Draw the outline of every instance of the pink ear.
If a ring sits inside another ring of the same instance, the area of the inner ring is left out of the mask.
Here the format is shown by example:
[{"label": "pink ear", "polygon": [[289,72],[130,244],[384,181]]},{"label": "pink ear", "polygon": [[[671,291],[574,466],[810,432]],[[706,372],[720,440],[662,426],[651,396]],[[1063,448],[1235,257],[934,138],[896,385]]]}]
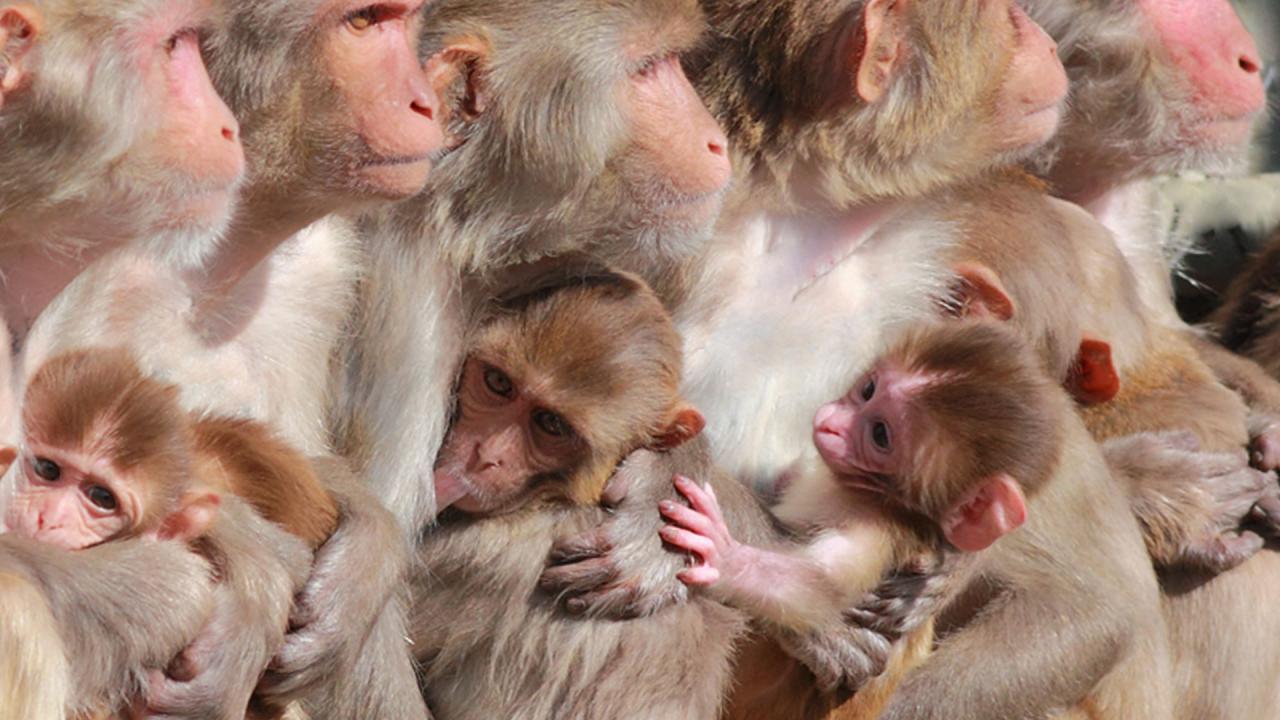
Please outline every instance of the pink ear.
[{"label": "pink ear", "polygon": [[164,540],[172,539],[182,542],[190,542],[204,535],[215,521],[220,503],[220,496],[213,493],[199,493],[187,497],[180,508],[172,514],[165,518],[157,534],[158,538]]},{"label": "pink ear", "polygon": [[869,0],[863,11],[863,32],[865,43],[856,69],[855,89],[859,97],[867,103],[874,103],[880,100],[888,90],[896,74],[898,63],[902,60],[907,23],[903,16],[907,11],[908,2],[904,0]]},{"label": "pink ear", "polygon": [[669,450],[677,447],[697,436],[705,428],[705,418],[696,408],[683,403],[677,407],[669,424],[655,439],[651,447],[656,450]]},{"label": "pink ear", "polygon": [[1001,474],[988,479],[966,500],[951,508],[942,519],[942,528],[948,541],[963,552],[977,552],[987,548],[1003,536],[1021,526],[1026,520],[1025,499],[1020,487],[1012,477]]},{"label": "pink ear", "polygon": [[962,317],[994,318],[1004,322],[1009,320],[1015,315],[1015,306],[995,272],[985,265],[965,262],[957,265],[952,272],[959,278],[952,291],[953,297],[959,306],[955,313]]}]

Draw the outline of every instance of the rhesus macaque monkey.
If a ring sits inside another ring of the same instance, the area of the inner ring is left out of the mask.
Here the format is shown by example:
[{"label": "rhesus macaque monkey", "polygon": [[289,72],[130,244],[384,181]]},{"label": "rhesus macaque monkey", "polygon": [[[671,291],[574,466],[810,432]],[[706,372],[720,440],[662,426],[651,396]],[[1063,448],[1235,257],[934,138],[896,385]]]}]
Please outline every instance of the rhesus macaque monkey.
[{"label": "rhesus macaque monkey", "polygon": [[[423,682],[431,707],[443,717],[713,717],[718,710],[726,671],[727,648],[741,627],[736,613],[710,602],[678,608],[632,623],[545,620],[546,599],[536,599],[542,565],[560,526],[581,527],[597,521],[605,484],[618,462],[640,446],[662,451],[684,443],[702,428],[702,416],[679,398],[681,342],[659,300],[638,278],[577,260],[515,287],[486,314],[463,365],[456,415],[435,468],[435,490],[442,506],[448,506],[438,527],[425,533],[415,583],[414,642],[425,672]],[[706,655],[711,682],[672,673],[667,663],[682,663],[691,651]],[[636,687],[662,687],[679,684],[677,693],[635,692]],[[624,654],[629,647],[645,651],[635,663]],[[663,641],[653,633],[676,633],[682,642]],[[563,674],[563,662],[573,665],[573,673]],[[491,611],[498,597],[503,610]]]},{"label": "rhesus macaque monkey", "polygon": [[[1136,530],[1123,505],[1115,502],[1101,454],[1077,419],[1067,397],[1043,371],[1041,362],[1013,333],[989,321],[913,327],[839,400],[823,406],[815,416],[813,441],[826,469],[797,471],[786,486],[776,513],[787,524],[801,524],[814,533],[800,556],[748,547],[730,537],[713,496],[687,481],[677,481],[693,508],[666,502],[661,511],[673,524],[661,531],[665,540],[694,554],[698,561],[679,575],[686,584],[706,586],[714,596],[776,622],[799,628],[811,627],[815,605],[843,605],[838,595],[867,589],[887,567],[919,553],[967,554],[961,571],[964,582],[946,602],[937,652],[906,676],[881,718],[979,718],[1042,717],[1083,702],[1106,717],[1165,718],[1171,710],[1164,686],[1152,674],[1167,671],[1157,585],[1151,573],[1130,577],[1127,569],[1142,558]],[[1095,621],[1105,616],[1106,633],[1041,642],[1027,640]],[[1126,581],[1141,586],[1131,599],[1141,607],[1115,607],[1111,589]],[[964,682],[980,658],[1001,681],[1000,685]],[[1098,542],[1084,540],[1092,532],[1108,533]],[[1085,508],[1087,519],[1068,515]]]},{"label": "rhesus macaque monkey", "polygon": [[20,345],[38,314],[83,267],[107,250],[140,236],[151,237],[157,250],[194,258],[210,248],[207,242],[178,241],[172,234],[195,232],[212,239],[229,215],[233,192],[245,165],[236,120],[214,90],[201,57],[198,34],[209,25],[212,6],[208,0],[134,0],[112,3],[86,3],[73,0],[39,0],[0,4],[0,269],[0,301],[14,343]]},{"label": "rhesus macaque monkey", "polygon": [[670,524],[662,530],[663,540],[694,555],[700,562],[678,574],[684,584],[706,588],[714,597],[777,623],[802,630],[827,607],[841,610],[872,590],[887,571],[923,554],[982,551],[1026,521],[1026,500],[1048,481],[1060,459],[1059,420],[1070,409],[1032,355],[1006,331],[992,324],[971,323],[946,327],[920,326],[897,343],[843,396],[819,408],[814,420],[813,439],[820,461],[807,457],[789,472],[773,514],[792,529],[813,535],[801,548],[776,550],[739,543],[725,524],[713,492],[681,477],[675,482],[691,507],[668,501],[659,506]]},{"label": "rhesus macaque monkey", "polygon": [[29,381],[24,399],[21,468],[5,523],[11,531],[74,551],[113,540],[142,536],[193,541],[203,536],[214,522],[222,496],[235,495],[314,550],[323,544],[337,526],[338,509],[305,457],[275,437],[269,427],[251,420],[191,416],[178,403],[179,387],[147,377],[126,349],[96,348],[59,355],[45,363]]},{"label": "rhesus macaque monkey", "polygon": [[[771,0],[705,0],[712,37],[690,62],[690,76],[729,134],[736,181],[713,241],[699,262],[684,269],[675,316],[686,339],[688,370],[685,391],[709,417],[707,436],[715,459],[740,481],[764,490],[808,447],[812,414],[874,359],[883,329],[900,320],[933,318],[930,288],[945,286],[950,271],[935,252],[942,241],[933,226],[912,220],[910,206],[899,201],[971,177],[994,165],[1024,157],[1053,135],[1067,82],[1050,40],[1013,3]],[[620,598],[679,599],[685,590],[673,578],[682,556],[641,555],[632,548],[659,529],[652,505],[672,494],[666,462],[655,477],[636,480],[628,467],[622,473],[634,486],[608,529],[570,541],[564,567],[551,570],[551,580],[569,600],[607,611]],[[868,674],[851,659],[809,656],[790,682],[764,686],[740,681],[733,703],[735,717],[802,716],[811,702],[827,704],[826,690],[857,688]],[[794,706],[769,704],[768,693],[795,696]],[[912,622],[932,617],[926,592]],[[792,671],[772,664],[760,676],[787,677]],[[759,378],[747,384],[729,379]]]},{"label": "rhesus macaque monkey", "polygon": [[[1163,322],[1188,333],[1172,303],[1167,259],[1179,249],[1163,247],[1162,219],[1154,212],[1154,174],[1186,169],[1226,172],[1240,170],[1251,128],[1263,109],[1260,63],[1253,41],[1225,0],[1189,0],[1183,4],[1138,0],[1106,4],[1025,0],[1028,8],[1062,44],[1062,56],[1072,76],[1073,106],[1047,177],[1062,195],[1083,205],[1114,232],[1118,243],[1139,277],[1142,297]],[[1266,639],[1280,634],[1280,617],[1270,602],[1280,581],[1280,555],[1265,550],[1232,571],[1209,579],[1194,573],[1166,577],[1166,611],[1175,659],[1175,683],[1180,693],[1176,718],[1268,718],[1280,699],[1273,681],[1280,671],[1280,652]],[[1280,411],[1280,395],[1256,366],[1201,342],[1202,356],[1224,380],[1245,397],[1256,416],[1251,420],[1255,457],[1267,468],[1275,459],[1268,440]],[[1212,486],[1199,492],[1216,493]]]},{"label": "rhesus macaque monkey", "polygon": [[[250,173],[234,218],[219,246],[193,273],[139,250],[96,265],[60,297],[54,315],[38,330],[49,351],[95,345],[127,345],[148,373],[160,374],[182,387],[182,404],[189,409],[254,418],[272,424],[284,440],[311,456],[327,452],[328,366],[357,280],[354,238],[343,221],[324,219],[331,214],[353,212],[418,193],[443,142],[436,97],[414,49],[421,26],[422,0],[324,0],[317,2],[229,0],[204,43],[214,84],[239,119]],[[341,525],[317,553],[310,581],[295,603],[290,632],[257,690],[261,701],[276,706],[296,698],[328,717],[422,718],[427,712],[416,686],[395,592],[402,585],[406,551],[391,516],[363,489],[325,471],[321,476],[340,508]],[[214,664],[187,682],[160,682],[150,695],[151,711],[167,714],[200,713],[202,701],[224,697],[237,679],[214,672],[226,660],[259,651],[237,647],[246,634],[233,625],[269,616],[251,609],[257,598],[250,586],[240,586],[236,603],[222,606],[212,628],[222,635],[203,638],[192,651],[196,665]],[[266,544],[248,551],[270,554]]]},{"label": "rhesus macaque monkey", "polygon": [[[236,121],[211,87],[196,36],[209,23],[211,6],[203,0],[130,0],[100,4],[65,0],[0,3],[0,298],[5,328],[0,440],[12,441],[19,425],[10,354],[24,346],[30,327],[53,297],[91,260],[135,236],[153,236],[156,251],[194,258],[208,250],[209,243],[172,240],[197,233],[211,237],[225,222],[244,163]],[[5,618],[13,618],[0,642],[0,696],[16,717],[58,717],[87,707],[94,698],[128,692],[146,668],[163,664],[206,617],[209,589],[203,561],[167,544],[144,543],[72,557],[23,547],[19,538],[5,539]],[[65,667],[72,682],[38,682],[18,688],[5,684],[14,663],[38,678],[43,660]],[[146,606],[119,587],[150,591]],[[54,618],[57,628],[22,622],[21,618]],[[46,607],[22,606],[38,596]]]},{"label": "rhesus macaque monkey", "polygon": [[240,680],[231,697],[218,702],[229,715],[243,715],[268,657],[283,641],[293,595],[302,587],[309,558],[305,548],[320,546],[337,523],[338,506],[327,496],[307,459],[272,436],[266,425],[227,418],[194,418],[178,404],[178,387],[146,377],[126,350],[97,348],[57,355],[42,366],[31,379],[24,396],[22,445],[15,492],[4,519],[11,532],[72,551],[129,538],[175,539],[190,544],[209,560],[224,585],[246,582],[243,557],[222,527],[220,507],[235,497],[297,538],[266,535],[293,563],[291,583],[253,581],[257,592],[271,597],[273,631],[256,639],[264,645],[257,667],[252,657],[235,659]]}]

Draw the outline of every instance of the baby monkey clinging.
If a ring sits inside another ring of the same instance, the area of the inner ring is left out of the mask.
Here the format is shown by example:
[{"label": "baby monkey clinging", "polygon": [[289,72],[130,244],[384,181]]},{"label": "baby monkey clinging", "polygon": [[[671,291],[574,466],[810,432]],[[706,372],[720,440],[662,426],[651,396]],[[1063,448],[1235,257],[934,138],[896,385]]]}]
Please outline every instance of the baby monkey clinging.
[{"label": "baby monkey clinging", "polygon": [[436,462],[435,481],[438,506],[481,516],[513,511],[537,499],[557,498],[581,505],[599,502],[606,482],[622,459],[638,448],[670,449],[697,435],[705,424],[700,413],[678,397],[682,362],[681,341],[660,301],[640,279],[585,260],[572,260],[537,269],[533,282],[521,283],[521,292],[498,300],[482,323],[465,361],[457,395],[456,416]]}]

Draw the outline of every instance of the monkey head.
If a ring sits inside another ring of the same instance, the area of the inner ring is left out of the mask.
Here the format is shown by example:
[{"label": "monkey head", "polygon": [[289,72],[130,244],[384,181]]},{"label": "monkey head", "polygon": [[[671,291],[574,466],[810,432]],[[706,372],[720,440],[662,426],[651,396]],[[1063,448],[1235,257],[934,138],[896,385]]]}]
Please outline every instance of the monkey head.
[{"label": "monkey head", "polygon": [[912,331],[842,397],[820,408],[814,419],[814,443],[822,459],[837,477],[852,486],[887,496],[894,504],[934,521],[953,545],[964,551],[979,551],[1022,524],[1026,515],[1024,493],[1037,491],[1052,474],[1061,449],[1060,420],[1068,409],[1034,357],[1011,332],[992,322],[955,322]]},{"label": "monkey head", "polygon": [[[1242,167],[1253,128],[1266,106],[1260,56],[1255,43],[1228,0],[1122,0],[1106,3],[1051,0],[1021,0],[1033,17],[1062,42],[1061,55],[1071,77],[1072,101],[1060,137],[1038,163],[1046,170],[1057,161],[1054,184],[1072,198],[1096,188],[1098,173],[1112,181],[1189,169],[1231,171]],[[1085,168],[1089,177],[1073,178]]]},{"label": "monkey head", "polygon": [[220,501],[218,495],[189,488],[191,437],[187,418],[177,402],[177,388],[145,377],[126,350],[94,349],[58,355],[42,365],[31,379],[24,399],[22,444],[16,485],[5,519],[10,531],[68,549],[78,549],[116,539],[141,536],[190,540],[202,534],[213,521]]},{"label": "monkey head", "polygon": [[644,447],[668,449],[684,442],[702,430],[703,416],[678,398],[681,344],[667,314],[651,291],[633,276],[608,272],[571,278],[566,285],[541,288],[503,303],[497,314],[484,325],[464,365],[458,393],[456,418],[437,460],[434,479],[439,507],[451,505],[467,513],[490,514],[513,510],[535,497],[556,498],[579,504],[597,503],[615,466],[631,451]]},{"label": "monkey head", "polygon": [[819,209],[839,211],[873,198],[922,195],[941,185],[1026,156],[1054,135],[1067,89],[1066,77],[1051,40],[1012,0],[942,2],[938,0],[845,0],[841,2],[754,0],[712,0],[706,3],[714,40],[689,65],[702,95],[730,130],[733,145],[747,166],[738,173],[786,200]]},{"label": "monkey head", "polygon": [[[645,251],[677,255],[695,249],[718,215],[730,174],[727,140],[686,77],[679,56],[696,45],[705,25],[696,0],[525,0],[497,3],[486,0],[443,0],[430,6],[422,54],[449,69],[437,76],[455,149],[442,161],[423,198],[427,218],[493,224],[498,230],[456,233],[457,248],[440,239],[463,266],[487,267],[497,261],[523,260],[555,250],[640,234],[655,240],[643,243]],[[476,236],[495,238],[483,247],[474,247]]]},{"label": "monkey head", "polygon": [[71,213],[83,214],[93,236],[131,241],[164,230],[216,230],[227,220],[245,163],[236,120],[213,88],[200,52],[199,35],[212,19],[209,0],[142,0],[125,4],[52,0],[38,3],[0,3],[0,207],[0,223],[12,207],[28,220],[46,213],[65,227]]},{"label": "monkey head", "polygon": [[287,184],[286,190],[318,203],[403,199],[421,190],[444,139],[438,120],[438,100],[415,51],[421,27],[423,0],[322,0],[314,3],[291,0],[232,0],[208,41],[210,70],[215,84],[242,120],[253,180]]}]

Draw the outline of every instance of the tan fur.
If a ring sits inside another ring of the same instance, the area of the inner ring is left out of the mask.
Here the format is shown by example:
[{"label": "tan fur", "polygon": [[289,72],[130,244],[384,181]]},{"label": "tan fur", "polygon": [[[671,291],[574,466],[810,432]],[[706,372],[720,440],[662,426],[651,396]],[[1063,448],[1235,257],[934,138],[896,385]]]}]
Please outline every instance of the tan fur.
[{"label": "tan fur", "polygon": [[71,675],[64,649],[59,639],[59,629],[50,612],[41,593],[22,577],[0,572],[0,699],[0,720],[64,720],[69,704]]}]

